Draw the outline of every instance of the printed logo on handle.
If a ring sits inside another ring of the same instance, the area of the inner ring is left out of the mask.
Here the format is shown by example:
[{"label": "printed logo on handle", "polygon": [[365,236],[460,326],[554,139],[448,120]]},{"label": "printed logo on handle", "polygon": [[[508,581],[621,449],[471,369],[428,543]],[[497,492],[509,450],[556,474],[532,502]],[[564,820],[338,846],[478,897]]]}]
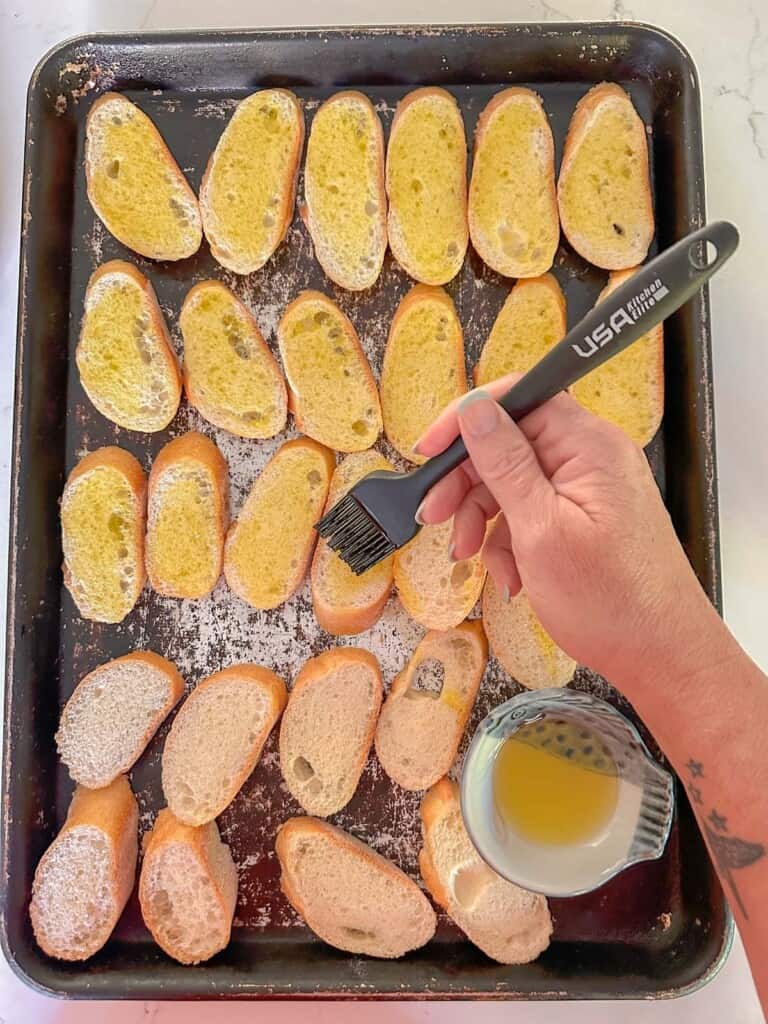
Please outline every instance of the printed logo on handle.
[{"label": "printed logo on handle", "polygon": [[637,322],[645,312],[670,293],[668,289],[658,277],[657,279],[615,311],[606,322],[601,322],[590,334],[585,336],[584,343],[573,343],[572,348],[580,357],[590,358],[603,347],[619,335],[624,328]]}]

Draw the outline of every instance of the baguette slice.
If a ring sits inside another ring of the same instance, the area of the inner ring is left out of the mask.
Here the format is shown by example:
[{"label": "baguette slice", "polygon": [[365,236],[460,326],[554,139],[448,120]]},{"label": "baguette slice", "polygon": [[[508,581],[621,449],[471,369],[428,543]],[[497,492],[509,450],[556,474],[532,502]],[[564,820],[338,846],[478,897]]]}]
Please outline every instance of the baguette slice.
[{"label": "baguette slice", "polygon": [[525,373],[536,363],[565,335],[567,328],[565,298],[556,279],[549,273],[541,277],[520,280],[513,287],[496,319],[481,353],[474,375],[476,385],[481,386],[513,372]]},{"label": "baguette slice", "polygon": [[304,140],[304,120],[301,107],[295,95],[285,89],[263,89],[240,102],[211,155],[201,185],[200,200],[203,228],[214,258],[227,269],[239,274],[248,274],[261,268],[283,240],[292,219],[299,162]]},{"label": "baguette slice", "polygon": [[154,939],[167,954],[183,964],[195,964],[207,960],[226,947],[229,942],[237,895],[237,872],[229,847],[221,841],[215,820],[196,828],[180,823],[166,807],[161,810],[146,840],[139,884],[139,899],[143,918]]},{"label": "baguette slice", "polygon": [[489,575],[484,588],[482,604],[482,620],[491,650],[505,670],[522,685],[530,689],[536,689],[566,685],[573,677],[577,663],[558,647],[540,623],[530,604],[527,595],[522,591],[508,601],[503,601],[493,580]]},{"label": "baguette slice", "polygon": [[[663,325],[659,324],[618,356],[592,371],[572,386],[571,391],[575,398],[589,410],[621,428],[640,446],[646,446],[655,435],[662,421],[664,408],[664,340]],[[598,304],[637,272],[635,269],[611,272],[608,283],[598,297]]]},{"label": "baguette slice", "polygon": [[317,291],[304,291],[286,308],[278,327],[278,343],[289,386],[289,406],[301,431],[330,448],[344,452],[363,451],[374,443],[382,428],[382,414],[375,380],[352,323],[331,299]]},{"label": "baguette slice", "polygon": [[180,325],[184,341],[184,387],[189,401],[212,424],[242,437],[262,439],[274,436],[285,427],[287,415],[287,395],[283,376],[253,317],[243,303],[222,283],[211,280],[196,284],[186,296],[181,310]]},{"label": "baguette slice", "polygon": [[467,389],[463,335],[461,326],[452,300],[443,289],[416,284],[401,302],[392,321],[383,361],[381,380],[381,393],[385,432],[391,444],[405,458],[421,464],[425,459],[413,452],[414,445],[423,432],[449,403],[463,395]]},{"label": "baguette slice", "polygon": [[[393,556],[389,556],[360,576],[356,575],[322,537],[317,543],[311,568],[312,600],[316,619],[322,628],[332,635],[353,635],[369,629],[379,618],[386,604],[393,586]],[[325,511],[329,511],[356,483],[371,472],[393,469],[392,465],[376,451],[371,450],[349,455],[336,469],[331,480]]]},{"label": "baguette slice", "polygon": [[344,647],[325,652],[305,663],[295,680],[281,724],[280,735],[280,759],[283,776],[291,793],[307,813],[326,818],[342,809],[353,797],[369,753],[382,699],[381,672],[376,657],[364,650]]},{"label": "baguette slice", "polygon": [[269,734],[282,713],[287,697],[285,684],[274,672],[248,663],[231,666],[212,675],[197,685],[178,712],[166,740],[162,758],[162,785],[168,807],[183,824],[198,826],[211,821],[229,805],[256,765]]},{"label": "baguette slice", "polygon": [[546,272],[552,265],[559,241],[559,228],[554,173],[554,143],[548,118],[538,95],[527,88],[513,87],[496,94],[481,113],[475,135],[474,159],[469,194],[469,230],[474,248],[488,266],[503,276],[521,278],[536,277]]},{"label": "baguette slice", "polygon": [[392,253],[403,268],[415,279],[426,284],[441,285],[451,280],[461,270],[468,242],[467,207],[467,148],[463,119],[455,98],[443,88],[427,87],[410,92],[398,105],[392,125],[387,152],[386,183],[389,202],[388,235]]},{"label": "baguette slice", "polygon": [[408,790],[424,790],[447,773],[453,764],[487,664],[488,645],[480,622],[475,619],[444,632],[430,631],[423,638],[403,671],[395,678],[379,719],[375,739],[377,755],[387,774],[399,785]]},{"label": "baguette slice", "polygon": [[330,945],[348,952],[382,958],[397,958],[429,941],[435,933],[436,916],[427,899],[416,884],[402,871],[362,842],[329,823],[308,817],[298,817],[287,820],[277,834],[276,851],[281,867],[281,887],[288,900],[314,933]]},{"label": "baguette slice", "polygon": [[230,527],[225,544],[224,573],[230,588],[251,606],[261,609],[276,608],[290,597],[303,581],[316,539],[315,525],[322,513],[335,464],[333,454],[321,445],[307,438],[298,438],[282,445],[254,483],[237,521]]},{"label": "baguette slice", "polygon": [[646,130],[627,93],[615,83],[602,83],[592,88],[577,104],[567,133],[558,183],[558,204],[563,231],[573,248],[589,262],[606,269],[624,269],[637,266],[644,260],[654,233],[654,219],[650,181]]},{"label": "baguette slice", "polygon": [[82,386],[92,403],[100,413],[121,427],[144,432],[154,432],[166,428],[177,412],[181,395],[181,376],[166,324],[151,283],[131,264],[116,259],[100,266],[91,276],[86,292],[82,325],[75,356]]},{"label": "baguette slice", "polygon": [[157,593],[178,598],[201,598],[212,591],[222,571],[224,537],[228,524],[228,489],[227,464],[216,445],[208,438],[197,432],[191,431],[165,444],[156,458],[149,476],[148,499],[148,524],[146,542],[146,565],[150,584]]},{"label": "baguette slice", "polygon": [[63,827],[38,864],[33,881],[30,916],[36,941],[45,953],[58,959],[73,961],[85,960],[102,948],[114,929],[133,888],[137,858],[138,808],[127,778],[121,775],[107,787],[95,790],[76,787]]},{"label": "baguette slice", "polygon": [[193,255],[200,246],[202,238],[201,219],[197,199],[155,125],[145,113],[122,95],[110,91],[95,101],[86,119],[85,165],[88,197],[94,210],[105,226],[120,242],[141,255],[155,260],[179,260]]},{"label": "baguette slice", "polygon": [[144,751],[157,729],[184,693],[184,682],[174,663],[150,651],[138,651],[113,660],[96,668],[81,680],[64,707],[55,738],[59,755],[75,782],[93,789],[109,786],[121,773],[129,771]]},{"label": "baguette slice", "polygon": [[429,629],[444,630],[453,628],[463,621],[472,610],[480,596],[486,576],[486,571],[479,553],[472,558],[456,562],[451,562],[449,550],[453,526],[453,519],[441,524],[424,526],[412,541],[394,554],[394,580],[400,600],[409,615],[419,624]]},{"label": "baguette slice", "polygon": [[64,582],[83,617],[102,622],[116,623],[122,621],[135,605],[145,582],[144,545],[147,481],[143,470],[133,455],[117,447],[109,446],[94,451],[82,459],[69,475],[61,500],[61,511]]},{"label": "baguette slice", "polygon": [[322,104],[313,118],[307,149],[305,168],[305,191],[306,205],[303,215],[314,246],[316,258],[327,276],[338,285],[349,290],[363,290],[373,285],[379,277],[387,244],[387,212],[384,182],[384,150],[382,126],[375,109],[367,97],[356,91],[345,91],[336,94]]},{"label": "baguette slice", "polygon": [[419,856],[421,874],[429,892],[473,943],[491,958],[503,964],[519,964],[531,962],[548,947],[552,932],[552,921],[546,898],[542,895],[529,892],[502,878],[481,859],[468,836],[461,813],[458,788],[455,782],[444,777],[426,793],[420,805],[424,843]]}]

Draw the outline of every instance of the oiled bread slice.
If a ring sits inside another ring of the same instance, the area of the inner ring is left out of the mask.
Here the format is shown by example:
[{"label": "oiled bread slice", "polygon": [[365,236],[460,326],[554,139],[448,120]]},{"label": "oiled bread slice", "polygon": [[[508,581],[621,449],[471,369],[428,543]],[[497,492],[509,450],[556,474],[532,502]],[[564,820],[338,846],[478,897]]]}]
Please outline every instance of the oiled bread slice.
[{"label": "oiled bread slice", "polygon": [[454,761],[487,664],[487,643],[480,622],[474,619],[444,632],[430,631],[422,639],[405,668],[395,679],[380,715],[375,737],[377,755],[387,774],[402,787],[409,790],[424,790],[449,771]]},{"label": "oiled bread slice", "polygon": [[184,300],[179,320],[184,342],[183,377],[187,398],[209,422],[236,435],[259,439],[271,437],[284,428],[287,416],[287,396],[285,383],[279,366],[268,347],[253,317],[243,303],[222,283],[210,280],[194,285]]},{"label": "oiled bread slice", "polygon": [[331,299],[318,291],[304,291],[287,306],[278,326],[278,344],[289,387],[289,406],[301,431],[330,448],[344,452],[363,451],[374,443],[382,428],[382,413],[375,380],[352,323]]},{"label": "oiled bread slice", "polygon": [[492,578],[488,576],[483,592],[482,609],[482,620],[491,651],[506,671],[521,684],[530,689],[535,689],[566,685],[573,677],[577,663],[558,647],[540,623],[525,592],[521,591],[507,602],[503,600]]},{"label": "oiled bread slice", "polygon": [[145,582],[144,546],[147,482],[143,469],[133,455],[115,446],[108,446],[97,450],[84,457],[69,475],[62,495],[60,512],[62,528],[63,566],[64,582],[83,617],[102,622],[118,623],[133,609]]},{"label": "oiled bread slice", "polygon": [[124,428],[146,432],[163,430],[176,415],[181,395],[181,376],[163,315],[150,282],[131,264],[116,260],[102,265],[91,276],[86,292],[80,336],[75,355],[82,385],[92,403],[101,414]]},{"label": "oiled bread slice", "polygon": [[195,964],[209,959],[228,945],[237,896],[237,872],[229,847],[221,841],[215,820],[198,827],[186,825],[176,819],[169,809],[164,808],[159,813],[152,830],[146,838],[139,884],[139,898],[143,919],[159,946],[170,956],[184,964]]},{"label": "oiled bread slice", "polygon": [[316,539],[315,525],[321,516],[335,464],[333,453],[309,438],[299,438],[285,443],[270,460],[254,483],[237,520],[230,528],[225,544],[224,571],[228,585],[240,597],[255,608],[264,609],[276,608],[291,596],[304,579]]},{"label": "oiled bread slice", "polygon": [[461,326],[452,300],[443,289],[424,285],[415,285],[402,300],[393,318],[384,355],[381,378],[381,393],[385,432],[391,444],[403,457],[420,464],[426,460],[414,452],[413,447],[423,432],[449,403],[464,394],[467,389],[463,335]]},{"label": "oiled bread slice", "polygon": [[94,210],[106,227],[120,242],[141,255],[158,260],[179,260],[193,255],[199,248],[202,238],[201,219],[197,199],[153,122],[141,109],[120,94],[109,92],[95,101],[86,120],[85,167],[88,197]]},{"label": "oiled bread slice", "polygon": [[503,964],[522,964],[534,960],[548,947],[552,932],[552,921],[546,898],[542,895],[529,892],[502,878],[482,860],[471,842],[463,822],[457,784],[444,777],[426,793],[421,804],[423,843],[419,858],[422,877],[432,897],[449,915],[473,943],[491,958]]},{"label": "oiled bread slice", "polygon": [[248,274],[261,268],[283,240],[293,215],[297,174],[304,138],[304,120],[301,107],[295,95],[285,89],[263,89],[238,104],[210,159],[201,184],[200,200],[203,228],[214,258],[226,268],[239,274]]},{"label": "oiled bread slice", "polygon": [[231,666],[210,676],[196,686],[179,710],[166,739],[162,757],[162,784],[167,803],[176,818],[188,825],[201,825],[213,819],[227,807],[255,767],[267,738],[283,710],[287,697],[285,684],[274,672],[256,665],[245,663]]},{"label": "oiled bread slice", "polygon": [[228,523],[228,488],[227,465],[217,446],[203,434],[191,431],[171,441],[162,448],[154,462],[149,476],[146,551],[146,566],[150,584],[157,593],[178,598],[202,598],[213,589],[222,571],[224,538]]},{"label": "oiled bread slice", "polygon": [[402,871],[362,842],[329,823],[310,817],[298,817],[287,820],[277,835],[276,850],[281,866],[281,886],[285,895],[313,932],[330,945],[348,952],[382,958],[396,958],[422,946],[432,938],[436,927],[436,915],[420,888]]},{"label": "oiled bread slice", "polygon": [[[322,628],[333,635],[353,635],[368,629],[378,620],[386,604],[393,586],[393,556],[389,556],[361,575],[356,575],[326,541],[320,538],[315,549],[311,569],[312,600],[316,619]],[[373,471],[392,470],[391,464],[375,450],[348,455],[337,467],[331,479],[325,511],[329,511],[357,482]]]},{"label": "oiled bread slice", "polygon": [[452,519],[442,524],[424,526],[412,541],[394,554],[394,580],[401,603],[414,620],[429,629],[449,629],[461,623],[472,610],[480,596],[487,571],[479,555],[453,563],[449,553],[453,524]]},{"label": "oiled bread slice", "polygon": [[307,148],[304,183],[306,204],[303,213],[314,247],[316,257],[327,276],[338,285],[349,290],[363,290],[373,285],[378,279],[387,245],[387,217],[384,181],[384,151],[382,126],[376,111],[368,98],[357,91],[345,91],[336,94],[321,105],[313,118]]},{"label": "oiled bread slice", "polygon": [[93,789],[108,786],[122,773],[128,772],[141,755],[157,729],[185,691],[183,679],[173,663],[150,651],[138,651],[110,661],[93,670],[80,681],[63,709],[55,738],[59,755],[75,782]]},{"label": "oiled bread slice", "polygon": [[646,130],[627,93],[615,83],[603,83],[592,88],[577,104],[567,134],[558,182],[558,204],[563,231],[573,248],[592,264],[608,269],[634,268],[645,259],[654,231],[654,220],[650,182]]},{"label": "oiled bread slice", "polygon": [[455,98],[443,88],[427,87],[410,92],[398,105],[392,125],[387,151],[386,184],[389,202],[388,233],[390,247],[399,264],[416,280],[426,284],[441,285],[451,280],[461,268],[468,243],[467,205],[467,148],[463,119]]},{"label": "oiled bread slice", "polygon": [[336,813],[350,801],[356,789],[370,749],[382,699],[381,672],[376,658],[366,650],[344,647],[324,652],[306,662],[295,679],[281,724],[279,741],[281,770],[289,790],[307,813],[323,817]]},{"label": "oiled bread slice", "polygon": [[38,864],[33,881],[30,916],[36,941],[46,954],[59,959],[71,961],[85,960],[102,948],[114,929],[133,887],[137,855],[138,808],[127,778],[122,774],[107,787],[91,790],[80,786],[76,787],[64,825]]},{"label": "oiled bread slice", "polygon": [[525,373],[534,365],[565,335],[567,327],[565,298],[556,279],[549,273],[541,277],[520,280],[513,287],[495,321],[482,351],[474,373],[475,383],[481,386],[513,372]]},{"label": "oiled bread slice", "polygon": [[496,94],[481,113],[476,130],[468,212],[470,234],[474,248],[487,265],[500,274],[517,278],[538,277],[551,267],[559,241],[559,229],[554,172],[554,143],[547,115],[537,94],[527,88],[513,87]]},{"label": "oiled bread slice", "polygon": [[[663,325],[659,324],[624,351],[574,384],[570,390],[575,398],[590,411],[620,427],[639,445],[645,446],[652,440],[662,422],[664,407],[664,340]],[[608,283],[598,297],[598,304],[614,290],[633,276],[637,268],[611,272]]]}]

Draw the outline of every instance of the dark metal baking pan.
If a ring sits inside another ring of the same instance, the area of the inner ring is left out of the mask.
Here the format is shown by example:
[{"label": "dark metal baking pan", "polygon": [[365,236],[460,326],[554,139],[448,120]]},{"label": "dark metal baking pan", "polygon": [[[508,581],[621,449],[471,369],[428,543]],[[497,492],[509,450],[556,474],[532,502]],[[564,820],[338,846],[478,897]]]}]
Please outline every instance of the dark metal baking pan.
[{"label": "dark metal baking pan", "polygon": [[[56,758],[54,736],[60,707],[84,673],[106,659],[146,645],[178,661],[190,685],[208,672],[238,660],[266,660],[289,679],[302,660],[331,643],[314,622],[306,591],[278,612],[260,614],[247,609],[221,586],[207,602],[174,602],[145,591],[134,612],[118,627],[81,620],[62,584],[57,504],[66,475],[83,451],[114,442],[134,452],[146,467],[167,438],[195,426],[216,437],[230,462],[234,513],[274,442],[260,445],[216,432],[184,404],[170,430],[150,437],[117,429],[92,409],[79,384],[73,358],[87,277],[102,259],[126,257],[151,277],[178,344],[177,316],[184,295],[193,282],[212,275],[230,283],[252,308],[271,344],[279,310],[301,287],[317,286],[333,294],[354,321],[378,372],[389,321],[410,282],[388,257],[379,285],[362,295],[344,294],[323,279],[298,220],[275,258],[261,272],[239,280],[215,265],[205,244],[194,258],[176,264],[150,263],[125,250],[96,221],[85,196],[82,158],[85,117],[94,98],[109,87],[125,92],[153,117],[195,187],[235,101],[267,84],[292,87],[305,102],[308,121],[320,100],[343,86],[361,88],[376,104],[388,128],[396,100],[419,83],[445,85],[460,101],[470,138],[479,111],[496,90],[512,83],[529,84],[542,94],[560,153],[571,110],[590,85],[608,78],[627,87],[648,126],[660,247],[664,247],[704,220],[699,95],[695,70],[687,53],[670,36],[643,26],[551,24],[108,36],[64,42],[41,62],[30,83],[27,117],[13,470],[2,834],[2,945],[17,974],[39,989],[66,996],[112,998],[376,997],[381,998],[597,998],[666,996],[687,991],[712,976],[727,952],[731,928],[725,902],[681,788],[677,820],[664,858],[631,869],[592,895],[552,902],[555,930],[552,946],[532,965],[504,968],[485,959],[444,917],[431,944],[395,963],[348,956],[315,940],[279,893],[273,842],[278,823],[297,809],[281,786],[273,737],[258,768],[219,823],[239,866],[240,892],[231,946],[209,962],[192,969],[171,962],[150,940],[133,897],[106,948],[85,964],[59,964],[38,951],[26,913],[34,867],[64,820],[72,785]],[[666,324],[666,420],[648,453],[679,534],[711,600],[720,605],[709,321],[706,292],[692,301]],[[355,800],[335,819],[416,875],[418,795],[395,791],[371,757]],[[460,276],[449,286],[465,328],[468,362],[471,366],[509,287],[470,253]],[[554,265],[574,321],[592,304],[605,278],[563,246]],[[418,635],[392,601],[380,625],[359,640],[381,656],[389,680]],[[160,803],[159,758],[165,730],[161,730],[131,775],[145,831]],[[473,722],[518,688],[493,664],[486,677]],[[581,671],[575,685],[622,701],[602,680]]]}]

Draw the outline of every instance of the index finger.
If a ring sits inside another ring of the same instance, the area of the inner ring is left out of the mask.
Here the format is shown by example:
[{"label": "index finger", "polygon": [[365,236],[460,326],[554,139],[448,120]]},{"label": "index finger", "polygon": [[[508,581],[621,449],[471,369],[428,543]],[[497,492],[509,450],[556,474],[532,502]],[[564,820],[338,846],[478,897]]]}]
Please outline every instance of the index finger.
[{"label": "index finger", "polygon": [[[458,419],[458,407],[468,395],[463,395],[450,403],[417,441],[414,450],[420,455],[431,457],[444,451],[460,433]],[[520,373],[512,373],[481,387],[472,390],[483,390],[496,400],[502,395],[524,375]]]}]

